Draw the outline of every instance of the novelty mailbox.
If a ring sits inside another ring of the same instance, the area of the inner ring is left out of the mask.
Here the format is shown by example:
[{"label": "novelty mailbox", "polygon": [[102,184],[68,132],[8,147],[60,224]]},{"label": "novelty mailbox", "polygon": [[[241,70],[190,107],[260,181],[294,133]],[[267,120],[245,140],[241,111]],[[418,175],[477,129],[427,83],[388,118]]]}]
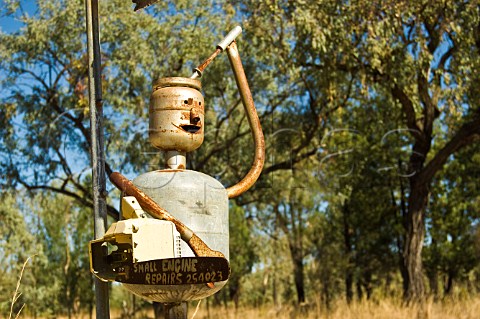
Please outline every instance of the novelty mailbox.
[{"label": "novelty mailbox", "polygon": [[[259,177],[264,163],[264,144],[263,133],[234,39],[241,33],[241,28],[236,26],[218,46],[215,52],[194,70],[191,78],[175,77],[162,78],[154,82],[149,109],[149,139],[152,145],[164,152],[166,169],[147,172],[130,181],[118,172],[110,173],[110,179],[125,195],[121,201],[121,220],[111,225],[104,237],[90,242],[91,271],[101,280],[120,282],[130,291],[147,300],[165,303],[174,303],[205,298],[220,290],[226,283],[230,274],[229,251],[228,199],[238,196],[250,188]],[[201,90],[200,78],[207,65],[223,50],[227,52],[252,132],[255,145],[254,159],[250,170],[240,182],[233,186],[226,188],[214,178],[203,173],[186,169],[186,154],[199,148],[203,142],[205,129],[204,116],[206,105]]]}]

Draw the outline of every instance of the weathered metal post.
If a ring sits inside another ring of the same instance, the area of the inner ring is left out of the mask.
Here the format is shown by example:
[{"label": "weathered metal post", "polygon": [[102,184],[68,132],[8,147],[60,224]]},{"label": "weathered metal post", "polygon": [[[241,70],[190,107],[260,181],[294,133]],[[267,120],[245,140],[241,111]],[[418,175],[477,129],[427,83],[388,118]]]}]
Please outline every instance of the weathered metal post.
[{"label": "weathered metal post", "polygon": [[[92,175],[93,202],[94,220],[94,235],[95,239],[102,238],[105,234],[107,222],[105,161],[103,127],[103,117],[101,75],[101,60],[99,40],[99,25],[98,0],[85,0],[86,10],[86,20],[88,63],[89,91],[90,125],[91,137],[90,145],[91,151]],[[100,280],[95,276],[96,318],[101,319],[109,319],[109,306],[108,283]]]}]

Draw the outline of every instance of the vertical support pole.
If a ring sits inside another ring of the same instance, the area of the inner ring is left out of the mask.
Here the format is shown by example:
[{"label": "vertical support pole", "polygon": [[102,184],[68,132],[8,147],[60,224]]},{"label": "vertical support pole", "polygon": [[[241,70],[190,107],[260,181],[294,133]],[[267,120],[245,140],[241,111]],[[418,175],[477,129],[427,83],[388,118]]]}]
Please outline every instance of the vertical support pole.
[{"label": "vertical support pole", "polygon": [[[85,0],[86,8],[86,20],[87,40],[88,58],[89,92],[90,125],[91,137],[92,182],[93,194],[94,228],[94,235],[95,239],[104,237],[107,221],[106,198],[106,183],[104,149],[103,124],[103,114],[101,80],[101,57],[100,53],[98,0]],[[96,319],[109,319],[109,306],[108,283],[100,281],[98,278],[94,278],[95,288],[96,310]]]},{"label": "vertical support pole", "polygon": [[165,304],[165,319],[187,319],[187,302],[180,302],[182,303],[174,304]]}]

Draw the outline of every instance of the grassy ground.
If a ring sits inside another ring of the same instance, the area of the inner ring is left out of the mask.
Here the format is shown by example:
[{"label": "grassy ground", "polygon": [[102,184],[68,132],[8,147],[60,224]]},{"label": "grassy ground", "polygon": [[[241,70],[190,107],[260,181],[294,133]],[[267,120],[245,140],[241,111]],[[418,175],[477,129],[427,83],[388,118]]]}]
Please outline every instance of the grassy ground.
[{"label": "grassy ground", "polygon": [[[232,307],[207,307],[206,302],[201,302],[195,315],[196,303],[189,306],[188,319],[248,319],[252,318],[265,319],[292,319],[297,318],[314,319],[480,319],[480,296],[463,298],[449,299],[436,302],[429,300],[422,305],[418,305],[407,307],[399,301],[386,299],[376,302],[370,301],[354,302],[349,305],[342,301],[333,304],[330,311],[315,304],[311,304],[298,308],[292,306],[251,308],[241,307],[236,310]],[[136,312],[135,316],[122,316],[121,311],[117,310],[111,310],[111,319],[154,319],[152,307],[148,307]],[[72,319],[89,319],[89,314],[72,316]],[[21,314],[18,318],[30,318],[27,312]],[[56,319],[66,319],[66,316],[57,316]]]},{"label": "grassy ground", "polygon": [[[200,304],[199,309],[194,319],[239,318],[260,318],[270,319],[277,318],[281,319],[302,318],[337,319],[451,319],[480,319],[480,297],[474,298],[468,298],[464,299],[446,300],[439,302],[428,301],[423,305],[418,305],[411,307],[407,307],[396,301],[386,300],[375,302],[368,301],[358,302],[348,305],[343,302],[339,302],[334,305],[330,311],[317,306],[304,307],[303,309],[296,309],[292,307],[269,308],[253,309],[241,308],[236,311],[232,308],[214,308],[206,309],[205,305]],[[189,318],[191,318],[195,310],[193,306],[189,311]]]}]

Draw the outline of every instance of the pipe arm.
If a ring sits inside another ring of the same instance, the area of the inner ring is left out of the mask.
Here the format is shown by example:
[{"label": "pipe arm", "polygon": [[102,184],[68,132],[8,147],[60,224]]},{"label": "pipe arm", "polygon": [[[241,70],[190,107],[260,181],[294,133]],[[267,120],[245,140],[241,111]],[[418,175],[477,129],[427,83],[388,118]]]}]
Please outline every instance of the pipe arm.
[{"label": "pipe arm", "polygon": [[227,188],[228,198],[233,198],[238,196],[250,189],[259,177],[263,169],[265,158],[265,144],[263,132],[253,99],[243,67],[235,41],[233,41],[226,49],[235,78],[241,97],[242,103],[244,107],[253,136],[255,149],[254,158],[249,172],[236,184]]}]

